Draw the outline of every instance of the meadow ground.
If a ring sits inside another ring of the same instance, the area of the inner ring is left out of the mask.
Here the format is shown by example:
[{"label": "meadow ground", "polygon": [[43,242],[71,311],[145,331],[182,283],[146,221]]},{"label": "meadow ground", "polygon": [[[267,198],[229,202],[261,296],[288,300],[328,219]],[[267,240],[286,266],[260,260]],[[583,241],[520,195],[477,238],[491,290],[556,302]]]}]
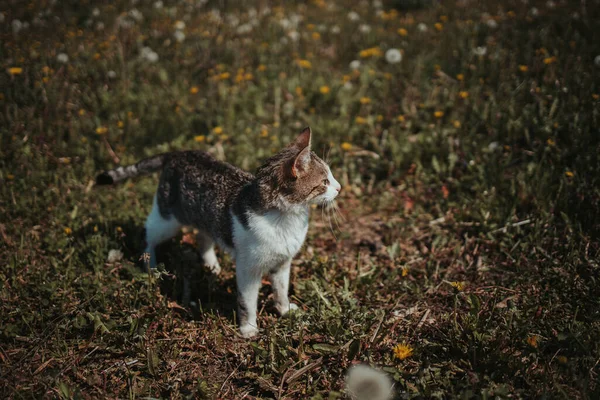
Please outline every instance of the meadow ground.
[{"label": "meadow ground", "polygon": [[[450,1],[419,9],[392,9],[393,3],[325,1],[200,1],[110,2],[40,1],[2,3],[0,18],[0,390],[3,398],[253,398],[342,399],[344,373],[358,361],[382,368],[393,377],[399,398],[599,398],[600,326],[599,246],[600,220],[600,1]],[[234,265],[225,257],[223,275],[214,277],[200,267],[188,234],[162,246],[163,272],[157,279],[138,269],[143,221],[150,209],[156,175],[111,188],[94,188],[93,179],[99,171],[172,149],[201,149],[250,170],[288,141],[306,124],[313,128],[316,151],[326,155],[344,188],[338,202],[343,218],[338,225],[319,210],[314,210],[307,244],[294,263],[292,294],[304,313],[284,320],[274,315],[268,285],[261,292],[260,337],[250,342],[236,334]],[[196,307],[184,307],[181,281],[189,278]],[[125,257],[108,259],[109,250],[120,250]]]}]

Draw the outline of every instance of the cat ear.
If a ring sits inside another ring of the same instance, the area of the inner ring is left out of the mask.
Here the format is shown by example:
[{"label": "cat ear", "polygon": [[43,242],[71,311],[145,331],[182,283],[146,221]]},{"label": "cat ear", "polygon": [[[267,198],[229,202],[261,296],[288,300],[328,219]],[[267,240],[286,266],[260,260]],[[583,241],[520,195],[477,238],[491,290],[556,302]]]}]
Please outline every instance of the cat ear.
[{"label": "cat ear", "polygon": [[[292,165],[291,171],[292,177],[296,178],[300,175],[306,172],[310,163],[311,154],[310,147],[306,146],[296,157]],[[310,134],[310,129],[309,132]]]},{"label": "cat ear", "polygon": [[299,135],[291,145],[300,149],[310,148],[311,142],[311,137],[312,133],[311,129],[308,125]]}]

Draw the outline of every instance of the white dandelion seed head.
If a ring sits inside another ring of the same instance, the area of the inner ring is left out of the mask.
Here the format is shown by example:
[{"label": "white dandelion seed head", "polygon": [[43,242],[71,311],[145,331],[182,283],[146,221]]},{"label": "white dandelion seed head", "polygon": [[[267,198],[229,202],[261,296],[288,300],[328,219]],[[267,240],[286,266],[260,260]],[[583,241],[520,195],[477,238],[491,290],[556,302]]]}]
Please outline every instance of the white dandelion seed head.
[{"label": "white dandelion seed head", "polygon": [[352,90],[353,86],[352,82],[349,81],[345,83],[344,84],[343,86],[344,90],[348,90],[348,91]]},{"label": "white dandelion seed head", "polygon": [[336,34],[336,35],[340,33],[341,32],[341,28],[338,26],[336,25],[332,27],[330,31],[331,31],[332,34]]},{"label": "white dandelion seed head", "polygon": [[135,21],[139,22],[143,20],[143,13],[138,10],[134,8],[128,12],[128,16],[135,20]]},{"label": "white dandelion seed head", "polygon": [[373,4],[373,7],[377,9],[381,9],[383,6],[383,2],[380,0],[374,0],[372,4]]},{"label": "white dandelion seed head", "polygon": [[280,39],[280,43],[285,46],[286,45],[289,43],[289,39],[287,37],[283,36]]},{"label": "white dandelion seed head", "polygon": [[100,15],[100,12],[99,8],[95,7],[92,11],[92,16],[97,17]]},{"label": "white dandelion seed head", "polygon": [[364,34],[371,32],[371,27],[369,25],[365,24],[361,24],[359,27],[359,31],[362,33],[366,33]]},{"label": "white dandelion seed head", "polygon": [[535,17],[539,15],[539,11],[536,7],[533,7],[532,9],[531,7],[530,14]]},{"label": "white dandelion seed head", "polygon": [[159,58],[158,54],[149,47],[145,46],[147,47],[143,47],[140,53],[140,57],[145,60],[151,63],[153,63],[157,62]]},{"label": "white dandelion seed head", "polygon": [[115,79],[117,76],[116,72],[112,70],[108,71],[107,74],[108,78],[113,79]]},{"label": "white dandelion seed head", "polygon": [[236,29],[236,32],[241,35],[250,33],[253,29],[253,25],[250,23],[246,23],[241,25]]},{"label": "white dandelion seed head", "polygon": [[18,34],[23,28],[23,24],[20,20],[16,19],[13,19],[11,23],[12,30],[14,34]]},{"label": "white dandelion seed head", "polygon": [[119,27],[125,29],[129,29],[133,27],[134,23],[133,21],[127,18],[120,17],[117,19],[117,23]]},{"label": "white dandelion seed head", "polygon": [[498,23],[493,19],[491,18],[486,21],[487,26],[492,29],[496,29],[498,27]]},{"label": "white dandelion seed head", "polygon": [[323,24],[321,24],[317,26],[317,31],[321,32],[322,33],[326,32],[327,30],[327,25]]},{"label": "white dandelion seed head", "polygon": [[301,15],[294,13],[290,15],[290,20],[294,27],[297,27],[300,22],[302,22],[303,18]]},{"label": "white dandelion seed head", "polygon": [[211,19],[216,23],[221,23],[222,21],[222,17],[220,11],[217,9],[212,9],[209,14]]},{"label": "white dandelion seed head", "polygon": [[597,55],[594,59],[594,64],[598,67],[600,67],[600,55]]},{"label": "white dandelion seed head", "polygon": [[181,20],[179,20],[175,22],[174,27],[177,30],[184,30],[186,26],[185,22]]},{"label": "white dandelion seed head", "polygon": [[349,369],[345,380],[346,390],[351,399],[356,400],[388,400],[392,398],[393,392],[393,388],[391,380],[388,375],[367,365],[356,365]]},{"label": "white dandelion seed head", "polygon": [[164,5],[163,1],[158,0],[160,1],[155,1],[153,5],[154,8],[157,9],[162,9]]},{"label": "white dandelion seed head", "polygon": [[427,25],[424,23],[419,23],[417,26],[417,30],[420,32],[426,32],[428,29]]},{"label": "white dandelion seed head", "polygon": [[59,53],[57,56],[57,61],[61,63],[66,64],[69,60],[69,58],[67,54],[65,53]]},{"label": "white dandelion seed head", "polygon": [[391,64],[396,64],[402,61],[402,53],[397,49],[393,48],[386,50],[385,57],[386,61]]},{"label": "white dandelion seed head", "polygon": [[299,40],[300,36],[299,32],[295,31],[290,31],[289,33],[288,31],[288,36],[293,42],[297,42]]},{"label": "white dandelion seed head", "polygon": [[251,7],[248,11],[247,14],[250,19],[255,18],[258,16],[258,13],[256,9],[256,8]]},{"label": "white dandelion seed head", "polygon": [[355,70],[359,69],[361,66],[361,61],[359,60],[353,60],[349,65],[350,69]]},{"label": "white dandelion seed head", "polygon": [[103,22],[99,21],[101,22],[97,22],[96,26],[96,30],[99,31],[100,31],[104,30],[105,26]]},{"label": "white dandelion seed head", "polygon": [[107,261],[109,263],[115,263],[121,261],[123,257],[123,252],[122,252],[119,250],[115,249],[111,249],[108,254]]},{"label": "white dandelion seed head", "polygon": [[356,12],[354,11],[350,11],[347,16],[350,21],[356,22],[356,21],[360,20],[360,15]]},{"label": "white dandelion seed head", "polygon": [[487,53],[487,48],[484,46],[479,46],[474,49],[473,48],[473,53],[478,56],[485,56]]},{"label": "white dandelion seed head", "polygon": [[226,17],[227,24],[234,28],[238,26],[240,22],[240,20],[236,15],[232,14],[228,14]]},{"label": "white dandelion seed head", "polygon": [[556,4],[554,1],[550,0],[546,2],[546,7],[551,9],[555,8]]},{"label": "white dandelion seed head", "polygon": [[182,42],[184,41],[186,36],[184,32],[180,30],[176,30],[173,35],[176,41],[181,43]]},{"label": "white dandelion seed head", "polygon": [[279,19],[279,23],[281,27],[285,30],[288,30],[291,26],[292,25],[289,19],[285,18],[284,18],[280,20]]}]

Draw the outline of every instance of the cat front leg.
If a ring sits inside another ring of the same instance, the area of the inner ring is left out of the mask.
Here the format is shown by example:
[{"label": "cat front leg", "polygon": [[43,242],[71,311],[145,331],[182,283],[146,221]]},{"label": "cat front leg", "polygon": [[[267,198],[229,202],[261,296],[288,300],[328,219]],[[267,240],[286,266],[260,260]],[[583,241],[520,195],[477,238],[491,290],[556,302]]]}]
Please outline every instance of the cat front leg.
[{"label": "cat front leg", "polygon": [[250,338],[258,335],[257,312],[257,308],[258,296],[261,283],[261,275],[254,266],[243,257],[238,257],[236,264],[236,275],[238,295],[237,296],[240,331],[241,335],[245,338]]},{"label": "cat front leg", "polygon": [[275,306],[280,315],[283,316],[289,312],[298,309],[297,305],[290,302],[288,296],[291,265],[291,258],[278,268],[270,272],[270,278],[274,294]]}]

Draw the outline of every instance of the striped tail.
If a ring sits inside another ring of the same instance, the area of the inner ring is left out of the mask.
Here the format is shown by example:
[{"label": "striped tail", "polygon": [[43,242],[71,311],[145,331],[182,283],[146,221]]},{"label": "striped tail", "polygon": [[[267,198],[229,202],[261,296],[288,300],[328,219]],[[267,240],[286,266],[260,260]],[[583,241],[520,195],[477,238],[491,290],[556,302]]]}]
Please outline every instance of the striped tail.
[{"label": "striped tail", "polygon": [[109,185],[120,182],[127,179],[151,173],[160,170],[163,166],[166,159],[166,154],[161,154],[142,160],[135,164],[123,167],[122,166],[115,169],[103,172],[96,177],[96,185]]}]

